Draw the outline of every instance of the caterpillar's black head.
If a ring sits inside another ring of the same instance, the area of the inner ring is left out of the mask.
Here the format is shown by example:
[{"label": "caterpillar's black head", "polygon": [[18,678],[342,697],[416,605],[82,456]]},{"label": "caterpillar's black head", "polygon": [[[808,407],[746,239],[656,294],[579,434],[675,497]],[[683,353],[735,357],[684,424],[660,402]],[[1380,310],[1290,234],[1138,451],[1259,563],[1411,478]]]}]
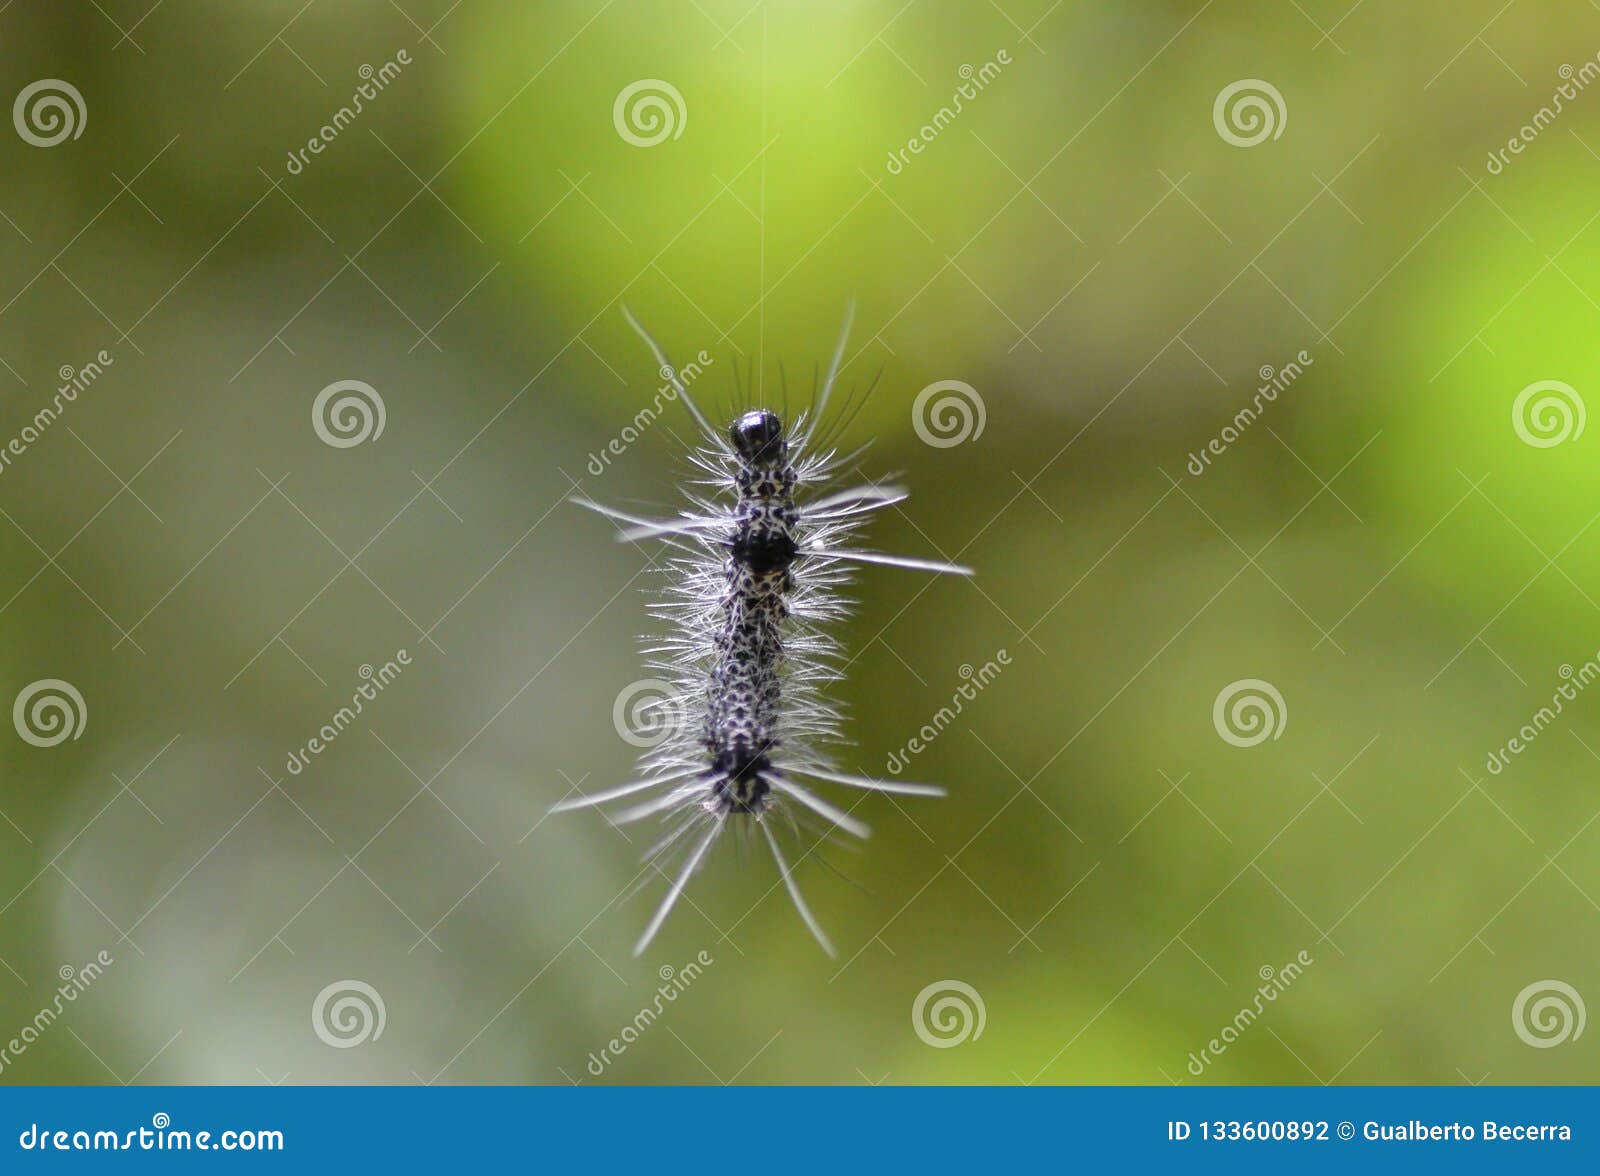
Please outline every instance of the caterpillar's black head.
[{"label": "caterpillar's black head", "polygon": [[735,451],[742,461],[755,465],[774,465],[786,460],[787,449],[782,423],[774,413],[766,410],[755,410],[743,414],[730,426],[729,435]]}]

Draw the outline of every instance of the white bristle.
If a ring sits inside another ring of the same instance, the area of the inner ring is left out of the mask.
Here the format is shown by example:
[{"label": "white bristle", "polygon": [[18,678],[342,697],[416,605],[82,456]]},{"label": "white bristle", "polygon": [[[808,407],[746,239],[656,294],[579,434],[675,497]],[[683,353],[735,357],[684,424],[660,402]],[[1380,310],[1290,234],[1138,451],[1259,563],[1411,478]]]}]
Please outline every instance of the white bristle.
[{"label": "white bristle", "polygon": [[762,408],[741,415],[724,435],[713,427],[658,343],[625,311],[706,442],[688,456],[704,477],[685,493],[688,507],[672,518],[650,519],[575,496],[573,501],[620,524],[619,540],[662,542],[672,553],[659,564],[665,583],[650,609],[668,628],[646,644],[646,667],[667,687],[648,717],[666,716],[664,738],[640,757],[640,780],[559,802],[555,810],[583,808],[654,792],[614,816],[619,824],[665,813],[669,830],[646,855],[651,861],[674,851],[691,828],[701,831],[637,944],[636,955],[648,947],[721,833],[732,824],[758,824],[796,911],[823,949],[832,956],[834,949],[802,896],[794,871],[808,854],[791,861],[781,850],[771,817],[781,811],[789,830],[799,829],[798,816],[865,839],[867,825],[798,782],[798,777],[859,790],[918,796],[943,795],[937,786],[882,781],[838,771],[824,749],[843,742],[842,713],[821,691],[842,676],[841,650],[828,628],[848,614],[849,602],[841,594],[858,564],[879,564],[934,573],[972,574],[956,564],[886,555],[846,545],[868,515],[906,500],[902,486],[873,484],[829,491],[829,481],[856,455],[837,456],[817,436],[841,367],[852,309],[810,412],[787,424]]}]

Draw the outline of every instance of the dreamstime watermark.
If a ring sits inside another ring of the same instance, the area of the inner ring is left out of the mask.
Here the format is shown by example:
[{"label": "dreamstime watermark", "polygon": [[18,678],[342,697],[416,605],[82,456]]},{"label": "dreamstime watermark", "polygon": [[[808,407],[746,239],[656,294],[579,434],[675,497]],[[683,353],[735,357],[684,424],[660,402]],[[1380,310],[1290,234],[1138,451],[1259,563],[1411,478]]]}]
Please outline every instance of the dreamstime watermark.
[{"label": "dreamstime watermark", "polygon": [[587,1071],[596,1078],[601,1077],[608,1066],[614,1063],[662,1016],[666,1005],[676,1001],[715,961],[708,951],[702,949],[694,959],[680,968],[664,965],[659,970],[660,984],[651,1003],[641,1007],[632,1020],[597,1053],[591,1051],[586,1062]]},{"label": "dreamstime watermark", "polygon": [[56,971],[61,983],[57,988],[52,1002],[41,1007],[30,1021],[8,1040],[0,1044],[0,1073],[17,1060],[64,1013],[64,1005],[72,1003],[96,981],[116,961],[107,950],[101,950],[92,960],[79,967],[64,964]]},{"label": "dreamstime watermark", "polygon": [[1243,748],[1253,747],[1269,739],[1280,739],[1287,725],[1287,706],[1280,692],[1270,683],[1260,679],[1247,678],[1234,681],[1223,688],[1215,698],[1213,708],[1213,724],[1219,736],[1232,746]]},{"label": "dreamstime watermark", "polygon": [[1281,93],[1273,84],[1258,78],[1244,78],[1223,87],[1214,100],[1212,116],[1215,129],[1224,141],[1236,147],[1247,148],[1261,144],[1269,138],[1276,140],[1282,136],[1287,124],[1287,106]]},{"label": "dreamstime watermark", "polygon": [[360,380],[342,380],[329,385],[320,391],[313,402],[311,413],[313,429],[320,440],[334,448],[350,448],[382,436],[386,422],[386,407],[381,395],[370,385]]},{"label": "dreamstime watermark", "polygon": [[1273,1002],[1293,984],[1315,960],[1308,952],[1302,949],[1293,960],[1276,969],[1269,965],[1263,965],[1257,972],[1263,983],[1258,986],[1252,1003],[1241,1008],[1232,1020],[1197,1053],[1190,1052],[1187,1068],[1191,1076],[1200,1077],[1208,1066],[1217,1060],[1264,1012],[1265,1006]]},{"label": "dreamstime watermark", "polygon": [[924,987],[915,997],[911,1012],[912,1027],[920,1040],[932,1048],[949,1049],[979,1038],[986,1027],[986,1004],[974,987],[964,981],[948,979],[934,982]]},{"label": "dreamstime watermark", "polygon": [[1302,348],[1290,361],[1275,369],[1270,365],[1263,365],[1257,373],[1261,381],[1251,402],[1239,410],[1227,425],[1200,450],[1190,454],[1186,468],[1192,476],[1199,477],[1205,472],[1214,457],[1220,457],[1263,413],[1266,407],[1276,401],[1278,395],[1288,389],[1315,360]]},{"label": "dreamstime watermark", "polygon": [[172,1117],[165,1112],[156,1112],[151,1118],[151,1126],[122,1131],[103,1129],[56,1129],[33,1122],[17,1136],[21,1150],[47,1152],[135,1152],[285,1151],[284,1131],[272,1129],[245,1129],[205,1130],[171,1129]]},{"label": "dreamstime watermark", "polygon": [[1527,985],[1515,997],[1511,1012],[1512,1026],[1518,1038],[1530,1047],[1544,1049],[1554,1047],[1581,1037],[1586,1023],[1586,1006],[1580,994],[1571,985],[1559,980],[1540,980]]},{"label": "dreamstime watermark", "polygon": [[81,137],[86,126],[87,108],[81,93],[73,84],[60,79],[49,78],[36,81],[23,88],[16,97],[13,107],[13,122],[18,135],[31,146],[48,148]]},{"label": "dreamstime watermark", "polygon": [[1537,448],[1550,448],[1582,436],[1586,422],[1586,411],[1583,399],[1571,385],[1555,380],[1540,380],[1525,386],[1514,400],[1511,410],[1512,426],[1518,438],[1528,445]]},{"label": "dreamstime watermark", "polygon": [[1575,701],[1579,693],[1600,678],[1600,652],[1576,669],[1570,664],[1562,664],[1557,673],[1563,681],[1552,696],[1549,704],[1540,707],[1519,730],[1498,748],[1487,755],[1486,767],[1491,775],[1498,775],[1564,712],[1564,702]]},{"label": "dreamstime watermark", "polygon": [[1560,65],[1557,72],[1562,81],[1552,95],[1550,102],[1540,107],[1529,122],[1524,123],[1507,141],[1505,147],[1488,153],[1486,169],[1490,175],[1500,175],[1509,162],[1508,155],[1519,155],[1563,112],[1565,103],[1574,100],[1594,81],[1600,78],[1600,54],[1596,54],[1595,59],[1586,61],[1576,70],[1569,64]]},{"label": "dreamstime watermark", "polygon": [[312,1027],[317,1038],[332,1048],[349,1049],[379,1039],[386,1025],[386,1005],[378,991],[365,981],[348,979],[332,982],[319,991],[314,1000],[311,1012]]},{"label": "dreamstime watermark", "polygon": [[39,409],[34,415],[0,451],[0,474],[2,474],[46,432],[64,412],[66,406],[76,401],[78,395],[94,385],[114,362],[112,355],[103,348],[90,360],[75,369],[72,365],[62,365],[57,372],[60,382],[51,401]]},{"label": "dreamstime watermark", "polygon": [[328,722],[301,747],[289,753],[286,768],[291,775],[298,775],[348,728],[364,710],[364,703],[374,701],[382,691],[399,676],[403,668],[413,663],[408,650],[399,649],[394,658],[375,669],[370,663],[362,665],[358,672],[363,682],[352,695],[350,703],[339,708]]},{"label": "dreamstime watermark", "polygon": [[960,380],[944,380],[930,384],[919,392],[912,405],[912,423],[915,433],[923,443],[936,448],[950,448],[981,437],[986,425],[986,406],[980,394],[970,385]]},{"label": "dreamstime watermark", "polygon": [[673,384],[673,376],[677,375],[678,383],[687,389],[715,360],[702,348],[692,361],[677,371],[664,365],[658,372],[662,381],[650,405],[639,410],[628,424],[597,453],[589,453],[587,467],[591,475],[597,477],[603,474],[613,458],[622,456],[631,445],[636,442],[661,414],[665,405],[678,399],[677,385]]},{"label": "dreamstime watermark", "polygon": [[892,775],[899,775],[916,755],[920,754],[942,734],[964,710],[964,704],[971,702],[1001,674],[1003,668],[1011,666],[1010,652],[1003,648],[998,650],[995,657],[976,669],[969,663],[963,663],[957,672],[964,682],[951,697],[949,704],[941,707],[902,748],[890,754],[885,769]]},{"label": "dreamstime watermark", "polygon": [[658,145],[670,138],[675,140],[681,137],[686,127],[687,107],[681,92],[671,83],[661,79],[645,78],[630,83],[617,94],[613,106],[613,124],[619,136],[626,142],[636,147],[646,148]]},{"label": "dreamstime watermark", "polygon": [[920,155],[965,108],[965,104],[971,101],[998,77],[1003,68],[1013,62],[1007,50],[999,49],[991,60],[976,68],[967,63],[960,66],[957,72],[962,80],[954,92],[949,103],[939,108],[930,121],[918,128],[917,133],[906,141],[905,145],[888,153],[886,169],[890,175],[900,175],[909,162],[909,156]]},{"label": "dreamstime watermark", "polygon": [[616,732],[623,741],[636,748],[650,748],[658,746],[679,730],[684,720],[684,707],[679,693],[670,682],[660,679],[650,678],[631,682],[618,693],[613,705],[613,721]]},{"label": "dreamstime watermark", "polygon": [[15,700],[13,710],[14,727],[21,738],[34,747],[47,748],[81,737],[87,723],[87,706],[81,693],[70,683],[60,679],[39,679],[24,687]]},{"label": "dreamstime watermark", "polygon": [[365,104],[374,100],[400,73],[404,67],[414,63],[407,51],[401,48],[394,58],[375,70],[370,64],[363,64],[357,72],[362,80],[347,105],[341,107],[306,143],[304,147],[288,151],[286,169],[291,176],[301,175],[309,162],[308,155],[320,155],[365,110]]}]

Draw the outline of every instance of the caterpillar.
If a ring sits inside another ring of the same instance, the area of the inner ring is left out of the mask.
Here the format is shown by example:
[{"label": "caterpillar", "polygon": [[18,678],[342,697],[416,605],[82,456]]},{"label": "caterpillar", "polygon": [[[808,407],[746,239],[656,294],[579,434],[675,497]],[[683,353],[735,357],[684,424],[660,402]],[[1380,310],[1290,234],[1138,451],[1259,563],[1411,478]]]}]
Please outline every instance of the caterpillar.
[{"label": "caterpillar", "polygon": [[840,454],[817,428],[833,394],[853,318],[852,306],[812,405],[790,424],[766,406],[738,413],[724,433],[713,427],[661,347],[625,307],[622,313],[650,350],[701,437],[688,456],[702,476],[687,493],[688,507],[669,519],[647,519],[575,495],[571,501],[620,525],[619,541],[659,541],[668,547],[662,594],[651,604],[666,631],[646,644],[647,665],[667,683],[665,738],[641,756],[637,780],[558,802],[553,811],[589,808],[652,792],[612,818],[620,824],[665,814],[666,833],[644,855],[650,863],[690,846],[675,873],[664,896],[634,947],[636,957],[646,949],[719,838],[732,827],[749,839],[759,829],[800,919],[830,957],[835,949],[806,902],[772,824],[798,834],[808,822],[864,839],[871,832],[865,824],[812,789],[819,783],[903,795],[942,796],[943,788],[842,773],[827,750],[844,741],[841,710],[824,697],[824,687],[842,677],[842,648],[828,628],[846,615],[850,603],[841,594],[858,565],[871,564],[969,576],[972,570],[950,563],[902,557],[846,546],[868,516],[907,499],[900,486],[870,483],[831,492],[828,487],[860,453]]}]

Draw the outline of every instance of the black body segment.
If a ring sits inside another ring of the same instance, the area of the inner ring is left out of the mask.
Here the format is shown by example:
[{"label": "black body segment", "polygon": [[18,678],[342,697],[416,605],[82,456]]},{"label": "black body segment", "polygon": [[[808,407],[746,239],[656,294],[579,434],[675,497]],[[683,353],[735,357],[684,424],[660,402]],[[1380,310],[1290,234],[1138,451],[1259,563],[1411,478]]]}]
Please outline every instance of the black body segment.
[{"label": "black body segment", "polygon": [[653,862],[682,853],[667,890],[634,947],[635,956],[647,949],[718,839],[731,831],[764,839],[798,915],[829,956],[835,950],[801,894],[795,871],[811,850],[790,861],[779,842],[815,829],[866,838],[867,824],[812,790],[818,782],[860,790],[928,796],[943,795],[936,786],[884,780],[838,771],[826,749],[843,741],[842,710],[825,696],[848,664],[829,628],[848,615],[850,602],[841,594],[857,566],[877,564],[938,573],[971,574],[966,567],[854,548],[849,541],[871,514],[905,500],[904,488],[875,482],[830,492],[830,484],[854,459],[830,448],[841,421],[818,433],[843,361],[851,312],[809,409],[788,424],[764,408],[741,413],[722,431],[712,424],[660,345],[624,310],[698,430],[700,441],[690,458],[717,492],[685,491],[691,508],[665,519],[649,519],[577,496],[574,501],[620,524],[619,540],[660,540],[672,551],[660,568],[666,584],[651,609],[668,622],[667,632],[646,638],[647,666],[654,676],[628,689],[664,687],[665,730],[640,758],[639,779],[584,795],[578,787],[555,810],[593,807],[649,793],[616,815],[619,825],[661,816],[667,829],[644,856]]},{"label": "black body segment", "polygon": [[783,655],[782,625],[789,613],[788,598],[794,587],[791,567],[799,549],[797,533],[800,515],[793,498],[798,475],[790,462],[781,421],[769,411],[744,413],[728,430],[738,463],[733,533],[725,569],[726,588],[707,693],[708,707],[706,741],[712,760],[713,793],[717,807],[730,813],[760,813],[770,792],[771,753],[777,748]]}]

